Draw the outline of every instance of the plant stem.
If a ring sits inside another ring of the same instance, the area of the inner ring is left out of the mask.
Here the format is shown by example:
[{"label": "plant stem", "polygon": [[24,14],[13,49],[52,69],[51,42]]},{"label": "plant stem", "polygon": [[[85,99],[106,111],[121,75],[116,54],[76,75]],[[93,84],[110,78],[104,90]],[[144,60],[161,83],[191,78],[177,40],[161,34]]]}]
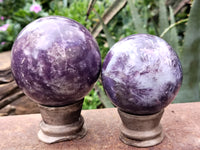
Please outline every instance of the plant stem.
[{"label": "plant stem", "polygon": [[170,25],[169,27],[164,30],[160,36],[161,38],[170,30],[174,27],[180,24],[188,21],[188,18],[184,19],[183,19],[175,23]]}]

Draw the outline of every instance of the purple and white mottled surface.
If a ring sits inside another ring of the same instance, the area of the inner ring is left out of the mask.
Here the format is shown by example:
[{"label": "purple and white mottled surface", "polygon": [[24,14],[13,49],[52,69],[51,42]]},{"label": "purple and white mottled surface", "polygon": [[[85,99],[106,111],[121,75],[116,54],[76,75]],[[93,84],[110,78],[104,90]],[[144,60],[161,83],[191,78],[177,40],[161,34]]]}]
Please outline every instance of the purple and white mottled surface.
[{"label": "purple and white mottled surface", "polygon": [[41,104],[49,106],[61,106],[73,103],[76,101],[81,100],[91,89],[98,78],[101,67],[101,59],[98,46],[95,40],[86,28],[75,21],[67,18],[55,16],[41,18],[31,23],[22,30],[18,36],[12,48],[12,58],[11,67],[15,79],[20,88],[22,88],[26,95]]},{"label": "purple and white mottled surface", "polygon": [[182,68],[179,60],[177,55],[169,44],[168,44],[162,39],[158,37],[146,34],[136,34],[127,37],[118,42],[111,48],[106,57],[103,64],[102,71],[102,79],[104,88],[107,94],[110,98],[113,103],[121,109],[129,113],[141,115],[153,114],[158,112],[169,104],[175,97],[181,85],[182,81]]}]

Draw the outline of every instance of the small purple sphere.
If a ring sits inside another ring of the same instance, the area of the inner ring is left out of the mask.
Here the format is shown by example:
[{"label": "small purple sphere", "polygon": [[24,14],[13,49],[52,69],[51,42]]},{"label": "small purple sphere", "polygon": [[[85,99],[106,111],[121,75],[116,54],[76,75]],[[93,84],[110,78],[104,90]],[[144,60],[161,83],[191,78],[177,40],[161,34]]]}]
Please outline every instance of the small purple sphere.
[{"label": "small purple sphere", "polygon": [[23,89],[24,93],[32,99],[40,104],[48,106],[62,106],[71,104],[82,99],[91,89],[99,76],[101,67],[101,59],[97,43],[87,29],[76,21],[67,18],[56,16],[51,16],[38,19],[26,26],[19,34],[12,48],[12,57],[11,68],[15,79],[19,87]]},{"label": "small purple sphere", "polygon": [[156,36],[145,34],[136,34],[127,37],[123,39],[118,42],[111,48],[106,57],[103,64],[102,71],[102,80],[104,88],[111,101],[122,110],[129,113],[139,115],[145,115],[152,114],[156,113],[160,111],[170,103],[175,97],[180,88],[182,81],[182,67],[177,55],[170,45],[162,39]]}]

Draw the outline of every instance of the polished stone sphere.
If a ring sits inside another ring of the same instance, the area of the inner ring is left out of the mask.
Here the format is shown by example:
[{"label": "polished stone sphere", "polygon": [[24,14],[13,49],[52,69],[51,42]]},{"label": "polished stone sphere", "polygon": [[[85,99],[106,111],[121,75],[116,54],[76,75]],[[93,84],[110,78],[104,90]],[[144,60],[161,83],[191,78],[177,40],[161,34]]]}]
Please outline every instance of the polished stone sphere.
[{"label": "polished stone sphere", "polygon": [[24,93],[32,99],[40,104],[48,106],[62,106],[71,104],[82,99],[92,88],[100,73],[101,65],[101,59],[99,49],[96,41],[85,27],[73,20],[67,18],[56,16],[51,16],[38,19],[26,26],[20,33],[16,39],[12,48],[11,68],[14,77],[19,87],[23,89]]},{"label": "polished stone sphere", "polygon": [[152,114],[156,113],[160,111],[170,103],[175,97],[181,85],[182,81],[182,68],[178,56],[169,44],[159,37],[146,34],[136,34],[127,37],[121,40],[114,45],[110,50],[105,58],[102,69],[102,80],[104,88],[111,101],[122,110],[129,113],[139,115],[145,115]]}]

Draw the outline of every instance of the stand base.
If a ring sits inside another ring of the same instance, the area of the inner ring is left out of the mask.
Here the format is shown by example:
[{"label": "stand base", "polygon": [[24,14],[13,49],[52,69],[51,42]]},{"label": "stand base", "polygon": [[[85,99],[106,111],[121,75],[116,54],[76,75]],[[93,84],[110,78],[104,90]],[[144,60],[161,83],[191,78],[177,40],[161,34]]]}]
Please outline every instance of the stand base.
[{"label": "stand base", "polygon": [[161,143],[164,138],[164,134],[162,131],[161,134],[159,136],[152,138],[154,139],[139,140],[130,139],[125,136],[121,133],[119,138],[120,138],[121,141],[126,144],[131,146],[140,147],[148,147],[157,145]]},{"label": "stand base", "polygon": [[82,116],[80,114],[82,106],[83,101],[78,102],[71,105],[60,107],[50,107],[39,105],[40,110],[42,118],[43,119],[40,124],[40,131],[38,132],[38,136],[39,140],[45,143],[49,144],[63,141],[77,139],[81,138],[85,136],[87,132],[85,127],[84,124],[84,120]]},{"label": "stand base", "polygon": [[160,143],[161,143],[164,138],[164,135],[161,124],[160,125],[160,120],[162,116],[164,111],[162,110],[161,112],[151,115],[142,116],[129,114],[118,109],[119,114],[123,123],[120,128],[121,132],[120,136],[120,140],[125,144],[137,147],[148,147],[156,145]]},{"label": "stand base", "polygon": [[40,130],[38,133],[38,136],[39,140],[45,143],[47,143],[49,144],[63,141],[77,139],[83,138],[86,134],[87,132],[85,126],[83,124],[84,122],[82,116],[81,117],[80,122],[69,125],[65,125],[59,126],[45,124],[44,121],[41,121],[40,126],[41,129]]}]

